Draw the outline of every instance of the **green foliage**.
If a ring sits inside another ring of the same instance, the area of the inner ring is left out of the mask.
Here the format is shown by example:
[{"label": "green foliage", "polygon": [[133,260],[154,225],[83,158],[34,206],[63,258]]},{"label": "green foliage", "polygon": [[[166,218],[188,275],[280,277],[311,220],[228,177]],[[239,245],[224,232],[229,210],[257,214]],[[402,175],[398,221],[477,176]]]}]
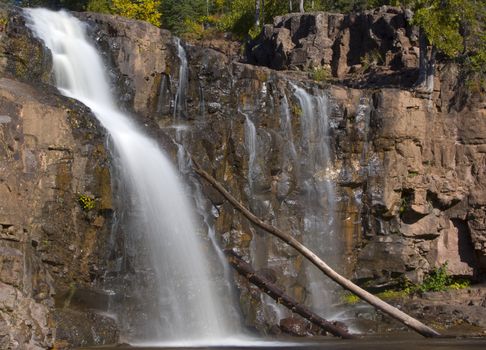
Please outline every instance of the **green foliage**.
[{"label": "green foliage", "polygon": [[352,305],[358,303],[360,300],[360,298],[354,294],[353,294],[350,292],[345,292],[341,299],[341,302],[347,304]]},{"label": "green foliage", "polygon": [[88,11],[102,13],[112,13],[111,4],[111,0],[89,0],[86,9]]},{"label": "green foliage", "polygon": [[402,214],[409,209],[411,205],[410,198],[406,197],[403,197],[400,199],[399,214]]},{"label": "green foliage", "polygon": [[445,263],[438,268],[436,268],[430,272],[423,282],[419,287],[419,290],[423,292],[434,291],[442,291],[446,290],[448,286],[452,282],[450,277],[447,272],[447,263]]},{"label": "green foliage", "polygon": [[54,9],[58,9],[63,8],[76,11],[81,11],[85,9],[88,0],[10,0],[9,2],[14,4],[18,6],[27,7],[44,7]]},{"label": "green foliage", "polygon": [[129,18],[146,21],[156,26],[160,26],[161,13],[159,9],[161,4],[161,0],[139,0],[135,1],[127,0],[112,0],[111,10],[116,14]]},{"label": "green foliage", "polygon": [[450,58],[457,58],[461,56],[465,57],[463,61],[463,66],[468,75],[477,75],[473,78],[483,80],[486,75],[486,3],[482,0],[414,0],[412,6],[415,12],[413,19],[413,23],[421,27],[424,31],[430,44],[434,46]]},{"label": "green foliage", "polygon": [[78,194],[78,202],[79,204],[83,210],[84,211],[88,211],[93,210],[96,206],[96,199],[86,194]]},{"label": "green foliage", "polygon": [[386,290],[377,294],[377,297],[384,300],[388,300],[406,297],[410,295],[411,291],[410,289],[393,290],[389,289],[391,290]]},{"label": "green foliage", "polygon": [[228,12],[223,15],[218,26],[219,29],[225,31],[229,31],[235,34],[240,38],[244,38],[254,26],[255,18],[255,0],[233,0],[228,8]]},{"label": "green foliage", "polygon": [[374,50],[368,52],[360,59],[362,67],[363,72],[367,71],[369,69],[378,65],[382,65],[384,62],[384,60],[379,50],[378,49],[374,49]]},{"label": "green foliage", "polygon": [[311,71],[309,75],[310,78],[316,81],[321,82],[329,80],[332,76],[332,75],[329,68],[325,67],[316,67],[311,70]]},{"label": "green foliage", "polygon": [[293,116],[299,117],[303,115],[303,111],[302,111],[301,107],[295,104],[292,104],[291,107],[291,112]]},{"label": "green foliage", "polygon": [[[397,288],[386,290],[376,294],[375,295],[381,299],[386,300],[405,298],[416,292],[436,292],[450,290],[458,290],[470,287],[471,283],[469,279],[455,279],[447,273],[447,262],[439,267],[432,270],[426,277],[422,283],[418,285],[414,284],[407,279],[403,280]],[[341,302],[352,305],[359,302],[360,298],[351,292],[345,291],[341,298]]]},{"label": "green foliage", "polygon": [[205,26],[204,17],[209,15],[205,0],[163,0],[160,7],[163,14],[162,22],[162,26],[172,31],[177,35],[179,35],[193,31],[195,29],[194,24]]},{"label": "green foliage", "polygon": [[462,10],[462,6],[470,1],[454,0],[443,1],[441,0],[418,0],[414,3],[416,8],[413,18],[413,23],[421,27],[425,32],[429,42],[450,57],[456,56],[461,50],[463,41],[459,31],[461,22],[463,17]]}]

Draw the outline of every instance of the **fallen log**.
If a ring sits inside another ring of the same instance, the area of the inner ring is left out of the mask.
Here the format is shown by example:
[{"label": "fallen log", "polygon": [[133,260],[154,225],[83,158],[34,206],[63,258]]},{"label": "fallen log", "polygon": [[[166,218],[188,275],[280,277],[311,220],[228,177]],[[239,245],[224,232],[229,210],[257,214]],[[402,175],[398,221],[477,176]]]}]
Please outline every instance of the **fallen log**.
[{"label": "fallen log", "polygon": [[257,274],[250,265],[243,260],[231,250],[225,250],[229,263],[239,273],[246,278],[253,284],[259,288],[279,303],[283,305],[292,311],[300,315],[314,324],[335,336],[345,339],[350,339],[354,337],[345,328],[328,321],[314,313],[307,307],[299,303],[294,299],[288,295],[281,289],[267,279]]},{"label": "fallen log", "polygon": [[192,158],[193,168],[196,173],[208,182],[232,204],[232,206],[247,218],[251,222],[257,226],[280,239],[291,246],[304,256],[327,276],[340,285],[371,305],[400,322],[425,337],[437,337],[441,335],[438,332],[400,310],[387,303],[358,286],[335,271],[314,253],[291,235],[263,221],[251,212],[240,202],[235,198],[215,179],[208,173],[202,169],[196,161]]}]

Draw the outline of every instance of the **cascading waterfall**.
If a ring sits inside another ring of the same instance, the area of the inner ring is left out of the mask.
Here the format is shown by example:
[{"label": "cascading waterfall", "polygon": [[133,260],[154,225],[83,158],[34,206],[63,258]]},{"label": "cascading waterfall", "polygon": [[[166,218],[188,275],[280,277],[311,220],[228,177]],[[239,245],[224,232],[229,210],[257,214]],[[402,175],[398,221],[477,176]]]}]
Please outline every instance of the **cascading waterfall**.
[{"label": "cascading waterfall", "polygon": [[[310,247],[330,264],[336,268],[341,251],[339,240],[336,236],[338,231],[336,215],[336,197],[334,185],[332,178],[332,162],[329,141],[328,101],[326,96],[322,94],[314,96],[298,86],[291,84],[295,96],[299,102],[301,109],[301,127],[299,181],[303,192],[304,214],[304,244]],[[306,264],[307,276],[311,302],[314,310],[326,317],[332,316],[333,292],[337,286],[326,279],[322,279],[322,273],[311,264]]]},{"label": "cascading waterfall", "polygon": [[177,51],[178,57],[180,61],[179,74],[179,81],[178,86],[175,97],[174,106],[174,116],[176,119],[184,116],[187,111],[187,108],[186,101],[187,103],[186,94],[188,82],[188,64],[187,55],[185,50],[181,43],[180,39],[176,37],[175,42],[177,47]]},{"label": "cascading waterfall", "polygon": [[286,152],[284,153],[287,158],[286,161],[290,161],[295,163],[297,160],[297,153],[294,141],[294,138],[292,130],[290,110],[288,100],[286,95],[284,94],[281,104],[281,121],[280,119],[281,131],[285,137],[286,143]]},{"label": "cascading waterfall", "polygon": [[[29,26],[51,51],[56,84],[62,94],[80,101],[89,107],[109,133],[117,161],[122,168],[117,170],[121,175],[121,180],[128,191],[125,202],[131,204],[131,239],[140,250],[140,256],[147,254],[150,267],[132,267],[148,270],[150,292],[143,294],[147,308],[143,310],[141,328],[136,334],[145,340],[171,342],[185,341],[189,343],[224,343],[223,339],[238,332],[232,320],[226,314],[218,300],[217,288],[211,280],[209,273],[211,269],[208,260],[202,253],[202,242],[196,235],[198,229],[189,200],[184,192],[182,183],[172,164],[155,142],[144,135],[131,120],[118,109],[111,94],[103,63],[97,51],[87,40],[83,23],[65,12],[54,12],[43,9],[27,9]],[[137,315],[128,314],[119,316],[136,319]],[[178,94],[177,106],[183,98]]]},{"label": "cascading waterfall", "polygon": [[253,192],[254,179],[255,175],[255,165],[257,145],[256,142],[257,141],[256,137],[256,129],[254,124],[248,116],[248,115],[243,113],[245,117],[245,146],[247,150],[249,156],[248,165],[248,177],[249,193]]}]

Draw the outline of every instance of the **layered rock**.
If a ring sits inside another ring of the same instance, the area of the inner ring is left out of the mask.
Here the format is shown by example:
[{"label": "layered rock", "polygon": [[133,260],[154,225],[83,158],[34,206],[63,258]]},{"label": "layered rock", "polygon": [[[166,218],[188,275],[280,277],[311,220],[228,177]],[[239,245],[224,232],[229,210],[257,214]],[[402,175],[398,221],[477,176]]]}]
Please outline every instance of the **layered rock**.
[{"label": "layered rock", "polygon": [[[148,96],[145,101],[125,99],[128,108],[156,123],[175,139],[236,196],[262,218],[302,238],[305,232],[303,190],[295,164],[289,163],[286,149],[290,136],[282,127],[282,105],[288,100],[292,134],[297,144],[302,138],[302,109],[291,82],[303,87],[311,94],[325,94],[329,102],[329,123],[333,164],[327,175],[337,186],[338,211],[336,216],[341,222],[341,245],[345,258],[339,267],[359,283],[374,289],[392,288],[405,280],[420,284],[425,274],[447,262],[449,274],[479,279],[484,268],[484,205],[482,201],[484,162],[484,95],[465,95],[455,66],[442,66],[436,77],[436,89],[432,96],[423,96],[405,88],[355,89],[338,85],[323,85],[307,79],[307,74],[284,72],[233,62],[221,52],[189,45],[185,46],[189,62],[189,76],[185,109],[175,111],[180,62],[175,41],[165,32],[146,27],[151,36],[133,37],[130,22],[94,14],[83,15],[94,28],[93,36],[97,38],[107,57],[137,96]],[[406,14],[394,9],[383,12],[349,16],[322,13],[301,15],[294,14],[278,18],[274,27],[267,26],[260,40],[270,40],[254,47],[252,55],[266,49],[272,56],[261,62],[275,68],[305,68],[330,64],[338,77],[349,77],[360,58],[377,49],[386,60],[380,63],[384,74],[413,72],[417,65],[413,31],[406,21]],[[286,291],[300,301],[309,303],[308,277],[301,259],[291,250],[248,224],[216,193],[202,182],[203,189],[211,202],[207,208],[224,247],[235,249],[258,268],[273,271]],[[241,304],[248,323],[269,330],[279,316],[246,281],[238,280],[241,291]],[[245,127],[248,117],[255,124],[257,152],[251,161]],[[143,60],[121,54],[128,51],[140,52],[153,45],[158,47],[152,57],[147,50]],[[346,54],[336,55],[335,47],[340,47]],[[368,46],[362,35],[374,38]],[[137,72],[143,72],[145,79],[136,76]],[[285,35],[296,42],[283,41]]]},{"label": "layered rock", "polygon": [[[419,283],[426,273],[448,261],[449,274],[480,279],[486,265],[485,172],[485,95],[464,93],[455,66],[442,66],[436,77],[435,92],[430,96],[421,96],[402,87],[386,88],[375,84],[411,83],[400,74],[415,74],[417,53],[413,29],[406,22],[406,14],[392,8],[380,13],[345,16],[323,13],[279,17],[274,27],[266,26],[258,45],[251,48],[253,62],[279,69],[329,67],[334,76],[345,80],[363,72],[363,64],[370,60],[387,79],[364,79],[376,85],[374,89],[360,89],[308,80],[306,73],[279,71],[235,62],[222,53],[208,48],[186,45],[189,73],[185,105],[176,111],[180,66],[176,42],[170,33],[140,22],[96,14],[78,14],[91,25],[90,32],[104,54],[121,104],[135,114],[146,127],[176,157],[177,146],[161,133],[175,139],[254,213],[303,240],[306,233],[304,190],[298,161],[291,157],[291,142],[304,160],[303,112],[294,84],[326,100],[332,165],[311,174],[310,178],[324,177],[334,184],[337,200],[335,217],[340,223],[340,252],[343,259],[335,263],[347,276],[372,289],[389,288],[406,279]],[[1,214],[0,311],[0,342],[9,346],[49,347],[55,336],[58,346],[115,342],[117,333],[111,321],[85,309],[105,309],[108,297],[95,289],[115,258],[105,258],[103,251],[123,252],[123,241],[118,239],[114,247],[106,247],[112,208],[109,168],[102,131],[85,107],[61,96],[45,83],[51,82],[49,56],[38,41],[32,38],[17,11],[2,9],[2,17],[9,18],[0,33],[1,60],[0,67],[4,76],[0,81],[0,140],[3,145],[1,193]],[[300,302],[311,303],[309,280],[302,258],[289,248],[251,226],[217,193],[188,173],[188,181],[205,192],[205,220],[215,228],[224,247],[235,249],[260,271],[278,278],[279,285]],[[247,324],[263,331],[275,331],[274,325],[283,318],[282,329],[309,330],[267,300],[245,280],[236,278],[240,291],[240,302]],[[247,139],[248,118],[256,127],[256,152],[251,160]],[[95,209],[85,210],[79,204],[80,194],[95,199]],[[284,123],[284,109],[289,114],[290,126]],[[93,336],[91,322],[101,331]]]},{"label": "layered rock", "polygon": [[346,15],[322,12],[300,14],[296,13],[275,17],[273,24],[265,25],[261,34],[253,41],[248,44],[246,54],[248,63],[266,66],[280,70],[295,69],[310,71],[323,68],[329,70],[329,74],[340,79],[345,79],[354,84],[367,73],[366,85],[398,83],[409,86],[415,78],[419,52],[417,29],[410,24],[411,13],[395,8],[385,6],[379,9],[356,14],[355,13]]},{"label": "layered rock", "polygon": [[[57,322],[60,317],[71,309],[71,303],[83,288],[94,289],[102,276],[106,245],[110,230],[112,199],[108,157],[104,145],[104,133],[89,110],[75,101],[60,96],[55,89],[47,84],[51,81],[51,69],[50,56],[41,43],[35,39],[26,27],[20,10],[1,5],[0,12],[2,26],[0,33],[1,76],[0,81],[0,199],[0,340],[2,348],[17,349],[33,349],[62,348],[62,344],[79,345],[93,345],[116,341],[116,330],[106,337],[101,336],[91,342],[79,338],[71,327],[72,321]],[[94,205],[87,207],[79,201],[88,197]],[[96,329],[97,324],[85,325],[91,334]],[[86,305],[76,305],[82,315],[86,313]]]}]

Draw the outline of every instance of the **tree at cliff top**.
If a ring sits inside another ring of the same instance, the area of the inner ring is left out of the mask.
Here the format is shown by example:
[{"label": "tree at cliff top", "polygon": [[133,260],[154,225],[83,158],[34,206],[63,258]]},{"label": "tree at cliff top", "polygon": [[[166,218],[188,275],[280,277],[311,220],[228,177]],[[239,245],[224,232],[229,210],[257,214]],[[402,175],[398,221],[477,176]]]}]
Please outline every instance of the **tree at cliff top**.
[{"label": "tree at cliff top", "polygon": [[18,6],[27,7],[45,7],[53,9],[59,9],[63,8],[72,10],[76,11],[80,11],[84,10],[89,0],[8,0],[6,1],[14,4]]},{"label": "tree at cliff top", "polygon": [[161,10],[163,14],[162,23],[163,26],[178,35],[188,32],[199,31],[203,29],[205,22],[209,16],[220,4],[220,2],[213,1],[209,2],[206,0],[163,0],[161,3]]},{"label": "tree at cliff top", "polygon": [[161,0],[138,0],[134,1],[128,0],[111,0],[111,8],[114,13],[126,17],[145,21],[157,26],[160,26],[161,15],[160,10]]},{"label": "tree at cliff top", "polygon": [[420,27],[420,73],[417,85],[429,92],[433,92],[433,77],[435,69],[436,53],[440,52],[449,58],[454,59],[464,64],[467,69],[480,74],[483,80],[486,61],[486,0],[413,0],[411,5],[414,12],[413,23]]}]

